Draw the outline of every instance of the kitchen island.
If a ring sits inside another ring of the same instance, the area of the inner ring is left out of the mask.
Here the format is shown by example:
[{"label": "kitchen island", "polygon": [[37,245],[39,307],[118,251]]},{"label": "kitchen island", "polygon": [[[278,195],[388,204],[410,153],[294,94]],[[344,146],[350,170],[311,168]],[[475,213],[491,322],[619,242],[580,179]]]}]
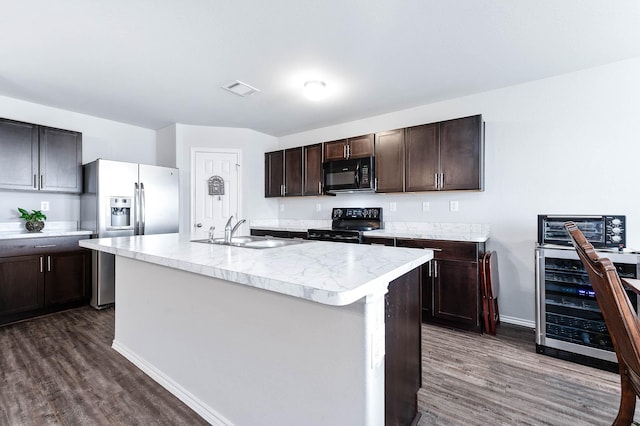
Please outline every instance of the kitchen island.
[{"label": "kitchen island", "polygon": [[[430,250],[404,249],[322,242],[310,242],[262,250],[190,242],[188,235],[168,234],[80,241],[82,247],[116,254],[116,320],[113,347],[201,415],[212,424],[231,425],[277,424],[282,425],[383,425],[390,409],[396,410],[397,391],[385,392],[385,362],[400,382],[419,381],[420,322],[419,315],[419,266],[433,258]],[[397,358],[402,353],[412,353],[409,364],[418,364],[418,371],[407,378],[406,360]],[[413,305],[418,309],[415,315],[408,313]]]}]

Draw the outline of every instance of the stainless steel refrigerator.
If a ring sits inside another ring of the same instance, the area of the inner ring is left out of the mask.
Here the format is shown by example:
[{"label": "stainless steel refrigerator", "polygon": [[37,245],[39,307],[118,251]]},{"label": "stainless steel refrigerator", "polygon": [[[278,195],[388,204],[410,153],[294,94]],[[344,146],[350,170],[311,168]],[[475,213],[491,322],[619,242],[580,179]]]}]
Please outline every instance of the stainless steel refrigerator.
[{"label": "stainless steel refrigerator", "polygon": [[[81,228],[91,230],[100,238],[169,233],[178,233],[179,190],[178,169],[140,164],[99,159],[84,165],[83,183],[83,193],[81,197]],[[91,305],[97,308],[102,308],[115,303],[115,255],[93,251],[92,290]]]}]

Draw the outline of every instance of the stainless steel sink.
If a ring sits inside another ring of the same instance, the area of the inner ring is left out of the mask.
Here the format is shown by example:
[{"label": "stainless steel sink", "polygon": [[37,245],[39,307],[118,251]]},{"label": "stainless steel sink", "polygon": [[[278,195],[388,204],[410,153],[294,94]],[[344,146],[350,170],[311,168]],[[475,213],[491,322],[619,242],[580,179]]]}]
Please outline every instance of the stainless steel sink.
[{"label": "stainless steel sink", "polygon": [[303,241],[297,240],[283,240],[267,239],[260,241],[254,241],[243,243],[242,247],[257,248],[269,248],[280,247],[298,243]]},{"label": "stainless steel sink", "polygon": [[191,240],[191,242],[203,243],[208,244],[225,245],[237,247],[243,247],[257,249],[261,249],[281,247],[291,245],[303,243],[306,241],[298,239],[285,239],[271,238],[260,236],[237,236],[232,238],[230,243],[226,243],[223,238],[217,238],[212,241],[205,239]]}]

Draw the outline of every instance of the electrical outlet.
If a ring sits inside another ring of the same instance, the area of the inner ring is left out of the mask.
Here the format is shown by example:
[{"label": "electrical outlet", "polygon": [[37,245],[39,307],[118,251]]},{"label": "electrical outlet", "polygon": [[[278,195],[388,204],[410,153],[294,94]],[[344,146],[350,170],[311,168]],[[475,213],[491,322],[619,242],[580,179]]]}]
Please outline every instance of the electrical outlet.
[{"label": "electrical outlet", "polygon": [[455,212],[459,211],[459,202],[457,201],[450,201],[450,210],[451,212]]},{"label": "electrical outlet", "polygon": [[429,212],[430,208],[430,203],[428,202],[423,202],[422,205],[422,211],[425,212]]},{"label": "electrical outlet", "polygon": [[320,212],[322,209],[322,205],[319,203],[317,203],[316,206],[316,212]]},{"label": "electrical outlet", "polygon": [[391,212],[395,212],[396,210],[396,202],[390,202],[389,205],[389,209]]},{"label": "electrical outlet", "polygon": [[50,206],[48,201],[41,201],[41,206],[40,210],[43,211],[49,211]]}]

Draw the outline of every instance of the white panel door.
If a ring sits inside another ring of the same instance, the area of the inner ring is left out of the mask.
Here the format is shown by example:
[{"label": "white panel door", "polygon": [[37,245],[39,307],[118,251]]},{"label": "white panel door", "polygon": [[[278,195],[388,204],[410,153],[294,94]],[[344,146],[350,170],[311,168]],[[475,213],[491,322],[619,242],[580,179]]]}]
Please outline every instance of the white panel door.
[{"label": "white panel door", "polygon": [[[195,151],[192,166],[194,177],[192,192],[193,196],[192,231],[208,231],[211,226],[215,227],[214,236],[219,237],[224,237],[224,227],[229,217],[234,216],[233,225],[239,218],[239,184],[240,162],[238,152],[219,152]],[[224,195],[209,195],[209,182],[211,178],[221,178],[224,182]]]}]

